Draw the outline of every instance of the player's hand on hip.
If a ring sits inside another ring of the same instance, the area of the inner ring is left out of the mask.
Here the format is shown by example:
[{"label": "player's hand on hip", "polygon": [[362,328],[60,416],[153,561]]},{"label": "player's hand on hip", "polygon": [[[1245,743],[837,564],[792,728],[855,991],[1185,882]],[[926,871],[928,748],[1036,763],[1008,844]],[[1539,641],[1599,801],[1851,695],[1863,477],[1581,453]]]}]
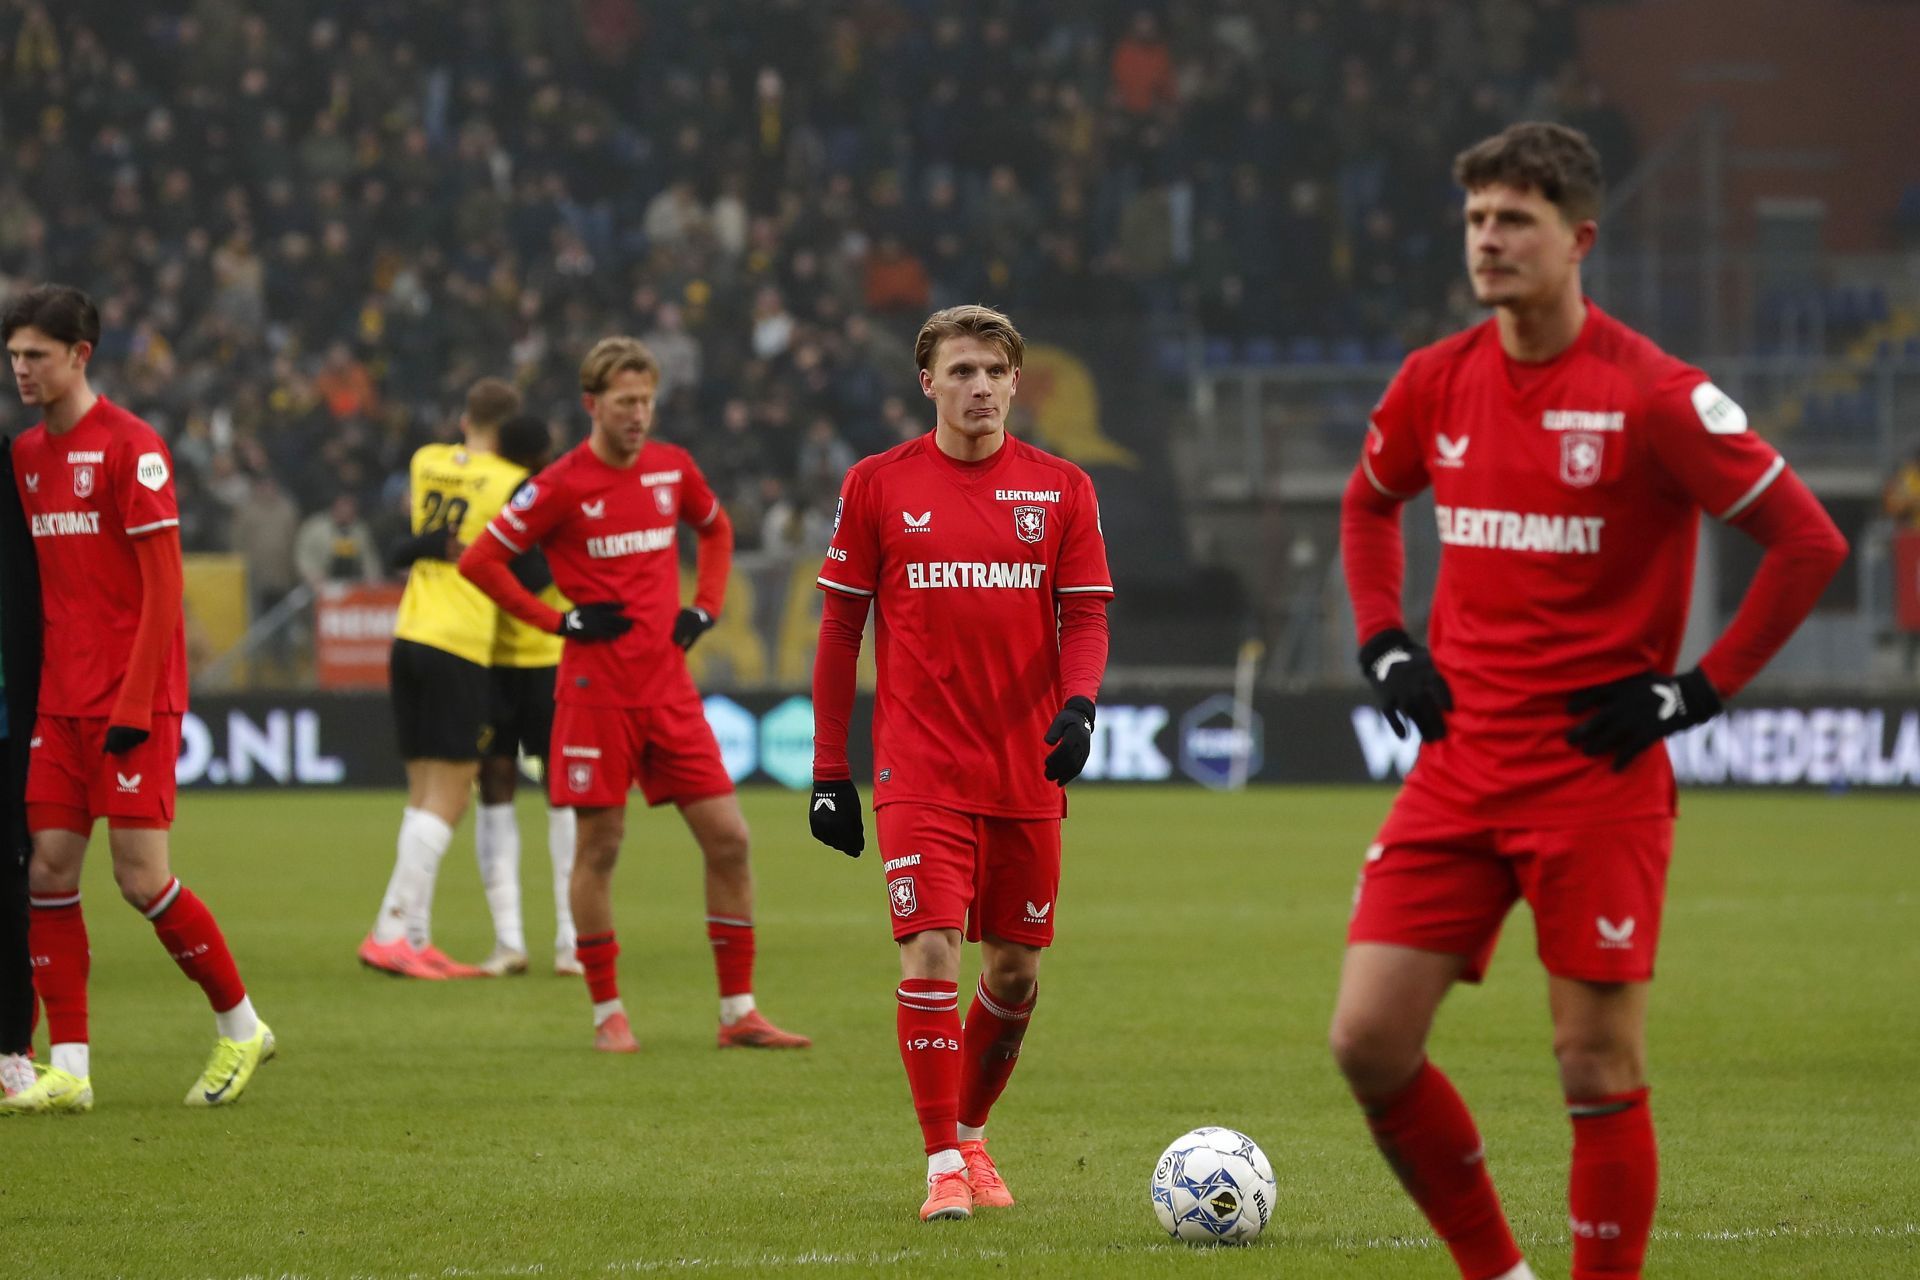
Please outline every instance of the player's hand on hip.
[{"label": "player's hand on hip", "polygon": [[597,642],[615,639],[629,631],[634,622],[623,614],[618,604],[607,602],[579,603],[564,614],[556,633],[569,640],[585,642]]},{"label": "player's hand on hip", "polygon": [[858,790],[850,779],[829,780],[815,779],[809,799],[809,821],[811,833],[815,839],[851,857],[859,858],[865,847],[863,820]]},{"label": "player's hand on hip", "polygon": [[1649,672],[1577,690],[1567,699],[1567,713],[1583,719],[1566,734],[1567,742],[1590,757],[1612,756],[1615,771],[1624,770],[1637,755],[1665,737],[1704,723],[1720,713],[1722,706],[1718,693],[1699,668],[1675,676]]},{"label": "player's hand on hip", "polygon": [[109,755],[123,755],[133,750],[148,740],[151,731],[124,725],[110,724],[105,735],[103,753]]},{"label": "player's hand on hip", "polygon": [[1430,649],[1412,640],[1405,631],[1394,627],[1376,634],[1363,645],[1359,653],[1360,666],[1390,727],[1402,740],[1407,737],[1406,724],[1410,721],[1425,741],[1435,741],[1446,737],[1446,713],[1453,711],[1454,704],[1449,686],[1433,662]]},{"label": "player's hand on hip", "polygon": [[716,623],[714,617],[700,607],[681,607],[672,629],[672,642],[681,649],[687,650]]},{"label": "player's hand on hip", "polygon": [[1053,748],[1045,758],[1044,776],[1062,787],[1077,778],[1084,768],[1089,755],[1091,734],[1095,717],[1095,705],[1084,696],[1069,697],[1043,737]]}]

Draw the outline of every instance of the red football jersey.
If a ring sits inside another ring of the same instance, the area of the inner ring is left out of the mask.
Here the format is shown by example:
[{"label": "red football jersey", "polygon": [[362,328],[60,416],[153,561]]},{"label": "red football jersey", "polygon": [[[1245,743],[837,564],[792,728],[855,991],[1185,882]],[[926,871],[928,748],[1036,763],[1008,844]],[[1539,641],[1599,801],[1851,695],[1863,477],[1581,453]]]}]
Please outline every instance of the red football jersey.
[{"label": "red football jersey", "polygon": [[875,600],[876,671],[874,805],[913,800],[983,815],[1056,819],[1064,814],[1064,793],[1043,775],[1044,735],[1062,705],[1057,599],[1070,594],[1113,595],[1092,481],[1080,468],[1012,437],[989,459],[969,465],[941,454],[930,433],[852,467],[845,479],[820,587]]},{"label": "red football jersey", "polygon": [[680,520],[704,528],[720,514],[720,503],[688,452],[680,446],[649,440],[633,466],[624,470],[607,465],[583,442],[524,484],[487,529],[517,555],[537,545],[543,548],[556,584],[569,602],[616,602],[635,625],[623,636],[608,642],[565,644],[558,673],[556,702],[587,706],[642,707],[674,702],[695,693],[682,650],[672,643],[671,631],[681,604],[676,536]]},{"label": "red football jersey", "polygon": [[[39,709],[45,714],[75,717],[109,717],[129,662],[140,615],[142,580],[132,541],[179,525],[170,453],[149,424],[103,397],[68,431],[55,436],[40,423],[22,435],[13,448],[16,485],[29,520],[40,569],[45,638]],[[154,692],[153,711],[179,713],[187,709],[188,687],[183,621],[177,625]]]},{"label": "red football jersey", "polygon": [[1515,362],[1503,352],[1494,320],[1410,355],[1374,412],[1362,458],[1363,473],[1383,494],[1400,499],[1433,485],[1442,552],[1428,639],[1456,702],[1445,739],[1425,745],[1407,784],[1407,800],[1498,822],[1555,825],[1674,812],[1673,778],[1665,750],[1645,751],[1623,773],[1568,746],[1566,698],[1574,689],[1650,670],[1672,672],[1679,658],[1694,568],[1699,512],[1730,520],[1751,505],[1785,469],[1783,458],[1747,428],[1746,414],[1700,372],[1590,305],[1586,321],[1572,347],[1544,365]]}]

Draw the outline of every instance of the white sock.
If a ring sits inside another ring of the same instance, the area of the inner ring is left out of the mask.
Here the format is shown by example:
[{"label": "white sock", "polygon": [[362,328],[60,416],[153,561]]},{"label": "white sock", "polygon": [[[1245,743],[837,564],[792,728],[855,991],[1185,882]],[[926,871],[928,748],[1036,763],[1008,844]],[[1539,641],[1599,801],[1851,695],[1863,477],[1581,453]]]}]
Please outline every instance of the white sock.
[{"label": "white sock", "polygon": [[619,998],[606,1001],[594,1002],[593,1007],[593,1021],[596,1028],[616,1013],[624,1013],[624,1006]]},{"label": "white sock", "polygon": [[977,1127],[960,1124],[957,1128],[957,1136],[960,1141],[983,1141],[984,1135],[984,1126]]},{"label": "white sock", "polygon": [[720,1020],[723,1025],[732,1025],[756,1008],[753,995],[751,993],[720,998]]},{"label": "white sock", "polygon": [[[405,863],[401,854],[404,844],[397,844],[396,860],[372,930],[372,941],[382,945],[390,944],[402,937],[405,931],[405,894],[406,886]],[[404,810],[400,830],[402,842],[413,818],[420,811],[408,805]]]},{"label": "white sock", "polygon": [[415,948],[425,948],[431,941],[431,911],[438,870],[452,839],[453,829],[440,818],[425,810],[416,810],[402,825],[399,840],[399,865],[395,872],[401,882],[401,902],[407,939]]},{"label": "white sock", "polygon": [[555,952],[570,952],[575,948],[577,937],[570,904],[570,885],[577,840],[577,821],[575,808],[548,808],[547,817],[549,854],[552,864],[556,921]]},{"label": "white sock", "polygon": [[950,1148],[928,1155],[928,1179],[930,1183],[938,1174],[965,1171],[965,1161],[957,1149]]},{"label": "white sock", "polygon": [[497,805],[482,805],[476,812],[475,841],[477,858],[484,892],[493,918],[497,946],[521,952],[526,952],[519,883],[520,839],[514,805],[510,802]]},{"label": "white sock", "polygon": [[1538,1280],[1526,1262],[1522,1260],[1509,1270],[1494,1278],[1494,1280]]},{"label": "white sock", "polygon": [[90,1076],[90,1048],[87,1042],[65,1042],[50,1045],[50,1059],[53,1067],[83,1079]]},{"label": "white sock", "polygon": [[215,1013],[217,1034],[222,1037],[239,1041],[251,1039],[258,1029],[258,1020],[249,996],[244,996],[240,1002],[228,1010]]}]

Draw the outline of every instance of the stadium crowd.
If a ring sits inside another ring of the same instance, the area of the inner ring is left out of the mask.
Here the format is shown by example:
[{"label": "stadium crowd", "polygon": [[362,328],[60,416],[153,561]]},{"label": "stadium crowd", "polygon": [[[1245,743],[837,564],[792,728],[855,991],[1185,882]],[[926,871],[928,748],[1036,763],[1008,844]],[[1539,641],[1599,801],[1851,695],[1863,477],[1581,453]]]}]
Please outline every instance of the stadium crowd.
[{"label": "stadium crowd", "polygon": [[106,0],[0,2],[0,126],[10,163],[0,175],[0,287],[53,278],[88,288],[103,305],[97,382],[161,428],[177,456],[187,550],[246,550],[261,600],[306,576],[383,573],[367,545],[402,531],[407,457],[424,441],[453,438],[460,393],[483,374],[511,376],[534,409],[578,428],[573,370],[590,341],[610,331],[643,335],[665,366],[662,435],[689,440],[735,514],[743,547],[816,543],[841,474],[856,456],[925,429],[905,334],[930,307],[987,299],[1043,333],[1046,313],[1135,317],[1158,332],[1321,344],[1389,359],[1459,318],[1434,302],[1456,286],[1447,165],[1456,148],[1521,114],[1567,120],[1591,132],[1615,174],[1629,165],[1627,129],[1576,68],[1573,0],[1195,0],[1138,6],[1071,0],[1042,5],[901,0],[586,0],[551,8],[503,0],[176,1],[129,10]]}]

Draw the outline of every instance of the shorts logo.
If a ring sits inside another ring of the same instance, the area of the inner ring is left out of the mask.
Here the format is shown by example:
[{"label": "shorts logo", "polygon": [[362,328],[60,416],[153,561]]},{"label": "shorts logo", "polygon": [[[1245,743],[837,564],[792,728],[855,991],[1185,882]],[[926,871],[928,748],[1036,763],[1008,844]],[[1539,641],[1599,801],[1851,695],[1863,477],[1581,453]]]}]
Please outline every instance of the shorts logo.
[{"label": "shorts logo", "polygon": [[82,499],[90,497],[94,491],[94,468],[90,465],[76,467],[73,474],[73,487],[75,496]]},{"label": "shorts logo", "polygon": [[653,494],[657,509],[663,515],[673,514],[676,503],[676,494],[674,488],[667,486],[654,488]]},{"label": "shorts logo", "polygon": [[1024,922],[1034,924],[1046,924],[1053,904],[1049,901],[1043,904],[1036,906],[1030,899],[1024,903],[1026,913]]},{"label": "shorts logo", "polygon": [[1012,508],[1016,535],[1024,543],[1034,544],[1043,541],[1045,534],[1046,512],[1044,507],[1033,505],[1019,505]]},{"label": "shorts logo", "polygon": [[567,778],[570,789],[577,792],[584,792],[590,789],[594,776],[594,766],[590,763],[575,762],[567,766]]},{"label": "shorts logo", "polygon": [[914,877],[908,876],[889,882],[888,892],[893,914],[902,917],[912,916],[917,910],[917,902]]},{"label": "shorts logo", "polygon": [[1379,861],[1385,854],[1385,843],[1376,842],[1368,846],[1365,852],[1365,861],[1369,863]]},{"label": "shorts logo", "polygon": [[1571,487],[1588,487],[1600,480],[1604,437],[1598,434],[1583,432],[1568,432],[1561,437],[1561,479]]},{"label": "shorts logo", "polygon": [[127,794],[137,794],[143,778],[143,774],[126,775],[116,772],[116,778],[119,792]]},{"label": "shorts logo", "polygon": [[1595,918],[1599,937],[1598,946],[1602,949],[1631,949],[1633,945],[1632,939],[1636,922],[1633,917],[1628,917],[1617,924],[1603,916]]}]

